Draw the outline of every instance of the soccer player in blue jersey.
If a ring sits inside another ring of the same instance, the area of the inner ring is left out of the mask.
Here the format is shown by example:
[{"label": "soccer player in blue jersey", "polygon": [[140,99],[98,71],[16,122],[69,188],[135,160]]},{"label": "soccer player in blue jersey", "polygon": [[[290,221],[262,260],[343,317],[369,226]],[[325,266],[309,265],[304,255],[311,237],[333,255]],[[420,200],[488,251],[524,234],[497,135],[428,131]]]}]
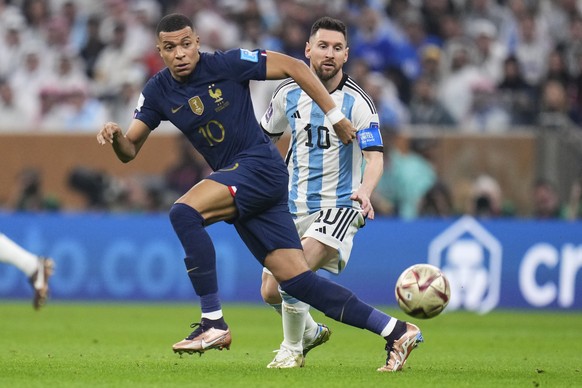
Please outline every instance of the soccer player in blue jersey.
[{"label": "soccer player in blue jersey", "polygon": [[307,303],[332,318],[353,326],[366,329],[385,337],[388,360],[384,368],[400,370],[410,352],[422,338],[419,331],[407,337],[407,325],[362,302],[348,289],[318,276],[309,269],[287,203],[288,171],[277,149],[262,130],[254,115],[249,89],[249,80],[282,79],[290,77],[319,105],[326,120],[345,145],[356,138],[356,130],[340,110],[319,80],[303,62],[273,51],[235,49],[214,54],[199,52],[200,42],[191,21],[183,15],[171,14],[163,17],[157,27],[157,47],[166,67],[147,82],[139,99],[134,118],[125,133],[116,123],[106,122],[97,135],[98,144],[110,144],[120,161],[128,162],[135,158],[152,130],[163,120],[168,120],[181,130],[206,160],[214,172],[193,187],[175,202],[169,214],[172,225],[184,249],[187,273],[200,302],[202,313],[200,322],[192,325],[194,331],[183,340],[173,345],[174,353],[202,353],[207,350],[229,348],[231,343],[231,332],[224,319],[218,292],[215,251],[205,227],[220,221],[231,222],[251,252],[262,265],[268,268],[285,292]]},{"label": "soccer player in blue jersey", "polygon": [[[322,268],[334,274],[342,273],[349,260],[355,234],[365,223],[365,218],[374,219],[374,210],[370,202],[370,196],[383,172],[383,145],[379,127],[379,117],[372,100],[342,69],[348,58],[347,29],[342,21],[324,16],[314,23],[305,50],[311,69],[320,79],[335,102],[357,129],[357,142],[345,146],[329,127],[320,108],[300,87],[293,79],[285,80],[276,90],[267,110],[260,123],[265,132],[275,141],[287,130],[292,133],[286,160],[290,176],[289,185],[289,206],[301,239],[308,265],[314,272]],[[327,326],[315,322],[309,313],[309,305],[278,290],[278,283],[266,267],[263,272],[261,292],[263,299],[282,315],[284,339],[273,361],[268,364],[267,368],[291,368],[303,366],[307,352],[328,340],[331,332]],[[411,324],[411,330],[419,330]],[[362,173],[364,158],[366,162]]]}]

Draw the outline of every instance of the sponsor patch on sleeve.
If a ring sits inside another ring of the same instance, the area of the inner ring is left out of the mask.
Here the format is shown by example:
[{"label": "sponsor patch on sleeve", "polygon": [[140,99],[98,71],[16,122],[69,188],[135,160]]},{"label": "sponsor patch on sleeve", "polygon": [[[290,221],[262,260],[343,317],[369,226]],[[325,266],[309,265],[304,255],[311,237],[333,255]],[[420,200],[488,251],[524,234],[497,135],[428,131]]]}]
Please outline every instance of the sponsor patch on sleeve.
[{"label": "sponsor patch on sleeve", "polygon": [[256,51],[252,51],[244,49],[240,49],[240,56],[241,60],[249,61],[250,62],[258,62],[258,52]]},{"label": "sponsor patch on sleeve", "polygon": [[268,124],[272,116],[274,110],[273,109],[272,102],[270,102],[266,113],[265,114],[265,120]]},{"label": "sponsor patch on sleeve", "polygon": [[361,150],[374,146],[383,146],[383,143],[379,127],[379,123],[375,122],[371,122],[369,128],[362,129],[357,132],[357,139]]}]

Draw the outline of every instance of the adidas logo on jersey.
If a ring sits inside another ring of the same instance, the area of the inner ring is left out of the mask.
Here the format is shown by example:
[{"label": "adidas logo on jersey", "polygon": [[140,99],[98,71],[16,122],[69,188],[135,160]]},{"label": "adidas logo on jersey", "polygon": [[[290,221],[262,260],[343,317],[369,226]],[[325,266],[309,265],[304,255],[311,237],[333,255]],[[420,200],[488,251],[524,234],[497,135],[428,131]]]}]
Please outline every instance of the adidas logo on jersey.
[{"label": "adidas logo on jersey", "polygon": [[299,110],[295,111],[293,115],[291,116],[292,118],[301,119],[301,117],[299,111],[297,111]]},{"label": "adidas logo on jersey", "polygon": [[323,227],[316,229],[316,231],[322,233],[322,234],[326,234],[326,228],[324,225]]}]

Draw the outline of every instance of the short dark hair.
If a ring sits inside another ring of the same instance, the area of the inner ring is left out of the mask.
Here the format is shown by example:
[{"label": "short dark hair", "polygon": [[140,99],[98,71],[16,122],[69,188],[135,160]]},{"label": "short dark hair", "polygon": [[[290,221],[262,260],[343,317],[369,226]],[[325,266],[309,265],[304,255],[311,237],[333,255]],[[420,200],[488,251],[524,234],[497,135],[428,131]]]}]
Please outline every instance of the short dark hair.
[{"label": "short dark hair", "polygon": [[156,31],[156,35],[159,35],[160,32],[168,32],[177,31],[187,27],[194,29],[193,23],[189,18],[182,14],[176,13],[165,15],[159,22]]},{"label": "short dark hair", "polygon": [[311,28],[310,37],[314,35],[321,29],[336,31],[342,33],[347,42],[347,28],[345,24],[340,20],[325,16],[315,21]]}]

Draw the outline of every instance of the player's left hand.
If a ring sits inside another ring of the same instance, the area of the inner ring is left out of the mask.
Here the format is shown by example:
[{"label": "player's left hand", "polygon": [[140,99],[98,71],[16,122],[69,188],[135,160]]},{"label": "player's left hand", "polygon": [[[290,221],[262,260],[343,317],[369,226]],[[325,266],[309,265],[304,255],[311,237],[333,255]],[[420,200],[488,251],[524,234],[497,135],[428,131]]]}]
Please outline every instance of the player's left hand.
[{"label": "player's left hand", "polygon": [[356,138],[356,134],[357,130],[353,126],[351,122],[346,118],[344,118],[334,125],[333,127],[337,135],[342,142],[342,143],[346,145],[350,143]]},{"label": "player's left hand", "polygon": [[104,145],[108,143],[112,144],[115,137],[122,134],[122,131],[118,124],[113,122],[108,122],[103,125],[102,129],[98,132],[97,137],[97,141],[100,145]]},{"label": "player's left hand", "polygon": [[367,219],[373,220],[375,215],[373,207],[370,200],[369,196],[362,192],[356,191],[351,195],[350,200],[354,200],[359,202],[361,206],[363,216],[369,218]]}]

